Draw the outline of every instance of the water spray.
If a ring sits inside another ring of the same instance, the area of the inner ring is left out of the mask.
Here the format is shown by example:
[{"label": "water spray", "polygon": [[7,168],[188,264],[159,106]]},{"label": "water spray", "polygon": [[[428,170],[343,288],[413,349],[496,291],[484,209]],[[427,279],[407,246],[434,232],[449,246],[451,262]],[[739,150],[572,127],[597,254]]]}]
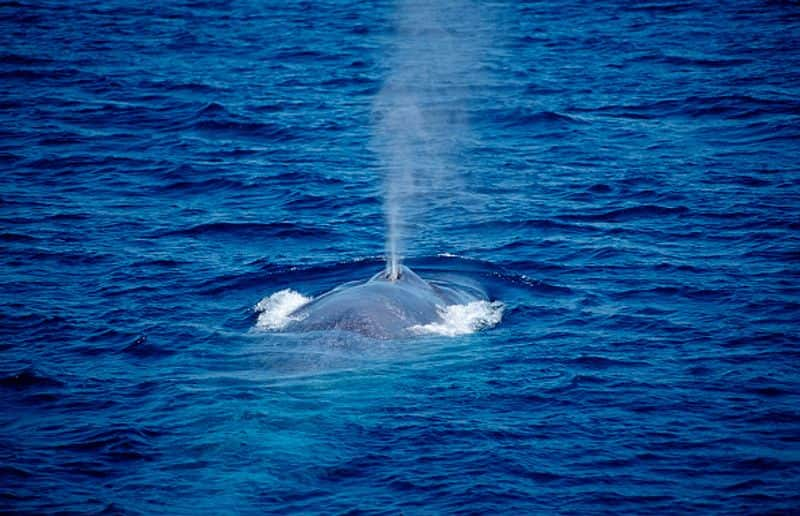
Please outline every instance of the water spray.
[{"label": "water spray", "polygon": [[389,60],[391,70],[374,102],[375,126],[374,142],[384,173],[384,206],[386,218],[386,278],[395,282],[401,275],[403,257],[415,236],[409,232],[410,227],[427,228],[440,221],[432,218],[437,208],[450,205],[463,190],[454,155],[467,135],[466,111],[469,88],[474,84],[477,43],[478,5],[470,0],[400,0],[396,14],[396,37]]}]

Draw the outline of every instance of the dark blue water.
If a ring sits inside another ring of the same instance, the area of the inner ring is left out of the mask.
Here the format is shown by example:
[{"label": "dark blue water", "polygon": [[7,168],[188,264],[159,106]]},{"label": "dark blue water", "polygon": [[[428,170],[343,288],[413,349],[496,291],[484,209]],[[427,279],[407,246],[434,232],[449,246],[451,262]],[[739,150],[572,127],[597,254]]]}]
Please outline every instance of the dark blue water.
[{"label": "dark blue water", "polygon": [[375,342],[290,337],[257,331],[254,304],[286,287],[310,296],[381,270],[384,256],[383,165],[375,145],[375,102],[393,71],[391,57],[401,39],[393,2],[170,2],[163,6],[125,0],[108,2],[2,2],[0,12],[0,510],[158,513],[331,511],[530,512],[793,512],[800,507],[800,11],[793,2],[501,2],[481,5],[472,32],[457,24],[470,16],[450,16],[473,64],[449,84],[426,85],[429,100],[458,105],[463,135],[444,161],[457,171],[462,187],[430,192],[433,211],[410,227],[406,261],[422,276],[454,271],[478,281],[505,309],[500,325],[470,335]]}]

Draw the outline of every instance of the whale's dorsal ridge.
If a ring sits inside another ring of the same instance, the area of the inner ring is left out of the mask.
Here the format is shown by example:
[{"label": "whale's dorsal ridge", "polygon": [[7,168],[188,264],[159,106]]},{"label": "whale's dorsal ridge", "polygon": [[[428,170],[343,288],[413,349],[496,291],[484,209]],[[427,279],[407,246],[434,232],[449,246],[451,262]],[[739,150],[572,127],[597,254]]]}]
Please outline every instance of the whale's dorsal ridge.
[{"label": "whale's dorsal ridge", "polygon": [[385,339],[411,336],[413,327],[440,322],[441,318],[440,309],[455,302],[464,302],[483,299],[480,295],[476,296],[469,292],[461,292],[457,285],[447,288],[427,281],[405,266],[401,266],[397,277],[393,280],[386,270],[377,273],[365,282],[353,282],[342,285],[322,295],[301,307],[289,317],[294,320],[285,328],[292,331],[342,330],[374,338]]}]

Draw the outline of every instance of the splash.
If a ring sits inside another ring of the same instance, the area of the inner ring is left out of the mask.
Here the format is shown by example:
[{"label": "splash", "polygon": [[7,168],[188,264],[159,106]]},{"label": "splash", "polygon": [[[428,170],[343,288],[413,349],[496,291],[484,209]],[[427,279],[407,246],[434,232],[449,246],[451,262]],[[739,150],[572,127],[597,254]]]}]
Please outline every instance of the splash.
[{"label": "splash", "polygon": [[417,334],[433,334],[453,337],[472,333],[495,326],[501,321],[504,309],[504,303],[497,301],[474,301],[469,303],[452,305],[439,308],[440,321],[424,325],[411,326],[410,330]]},{"label": "splash", "polygon": [[257,320],[256,327],[260,329],[271,330],[278,330],[283,328],[293,321],[298,320],[295,313],[298,309],[312,301],[312,298],[307,297],[291,289],[284,289],[262,299],[253,309],[259,314]]}]

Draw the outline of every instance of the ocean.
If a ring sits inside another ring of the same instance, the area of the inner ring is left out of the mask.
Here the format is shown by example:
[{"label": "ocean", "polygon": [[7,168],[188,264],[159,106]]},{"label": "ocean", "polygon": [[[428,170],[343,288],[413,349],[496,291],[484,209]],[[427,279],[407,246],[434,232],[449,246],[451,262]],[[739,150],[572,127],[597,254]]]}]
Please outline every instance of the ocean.
[{"label": "ocean", "polygon": [[[0,511],[25,513],[182,514],[211,513],[793,513],[800,508],[800,5],[786,1],[376,1],[81,1],[11,1],[0,5]],[[396,234],[404,263],[425,279],[457,274],[479,284],[492,304],[479,314],[450,310],[443,325],[409,338],[387,339],[282,332],[276,321],[295,305],[347,282],[364,280],[386,268],[387,234]]]}]

